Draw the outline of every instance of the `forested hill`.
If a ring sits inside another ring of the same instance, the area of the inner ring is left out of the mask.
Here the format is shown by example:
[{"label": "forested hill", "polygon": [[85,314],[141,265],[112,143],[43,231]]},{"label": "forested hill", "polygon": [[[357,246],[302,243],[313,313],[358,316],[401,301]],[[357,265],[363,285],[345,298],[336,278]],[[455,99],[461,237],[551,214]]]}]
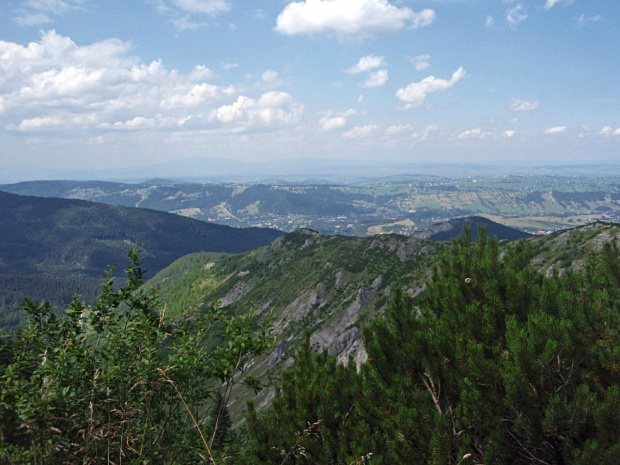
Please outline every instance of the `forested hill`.
[{"label": "forested hill", "polygon": [[122,268],[127,262],[127,252],[132,247],[140,247],[151,276],[183,255],[200,251],[238,253],[254,249],[270,243],[283,233],[277,230],[261,228],[237,228],[207,223],[167,213],[139,208],[122,207],[79,200],[22,196],[0,191],[0,292],[0,312],[12,308],[26,295],[37,297],[36,287],[65,288],[78,284],[85,290],[89,289],[88,279],[99,278],[107,266],[117,264]]},{"label": "forested hill", "polygon": [[445,221],[434,223],[425,230],[414,235],[414,237],[431,240],[442,241],[449,241],[461,235],[465,227],[471,228],[471,241],[477,241],[477,229],[479,225],[485,225],[486,232],[489,237],[496,237],[500,240],[509,240],[526,239],[533,236],[532,234],[513,228],[504,225],[480,216],[469,216],[471,217],[456,218]]}]

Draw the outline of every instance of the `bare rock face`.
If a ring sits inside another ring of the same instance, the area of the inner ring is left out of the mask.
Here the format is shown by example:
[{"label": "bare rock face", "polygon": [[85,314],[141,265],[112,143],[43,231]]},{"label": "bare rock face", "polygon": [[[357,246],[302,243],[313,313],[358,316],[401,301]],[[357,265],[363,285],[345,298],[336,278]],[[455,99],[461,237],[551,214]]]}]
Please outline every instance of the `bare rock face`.
[{"label": "bare rock face", "polygon": [[282,362],[286,356],[286,350],[288,346],[288,341],[280,340],[276,345],[276,347],[269,358],[267,363],[268,367],[271,367],[278,363]]},{"label": "bare rock face", "polygon": [[262,263],[263,262],[267,261],[269,257],[269,248],[264,248],[258,255],[256,259],[257,261]]},{"label": "bare rock face", "polygon": [[328,349],[328,354],[333,356],[341,354],[347,350],[357,339],[361,335],[361,331],[358,327],[354,327],[337,336],[329,346]]},{"label": "bare rock face", "polygon": [[361,369],[361,365],[368,361],[368,356],[362,342],[361,337],[358,337],[348,348],[340,353],[337,358],[338,363],[345,365],[347,365],[350,359],[355,363],[358,371]]},{"label": "bare rock face", "polygon": [[248,281],[242,281],[235,284],[233,288],[221,299],[221,307],[225,308],[238,301],[248,292],[253,288],[253,284]]},{"label": "bare rock face", "polygon": [[280,334],[291,324],[301,321],[312,309],[321,307],[324,303],[323,297],[324,287],[321,283],[316,288],[308,290],[300,295],[292,302],[286,306],[282,312],[281,317],[273,326],[274,334]]}]

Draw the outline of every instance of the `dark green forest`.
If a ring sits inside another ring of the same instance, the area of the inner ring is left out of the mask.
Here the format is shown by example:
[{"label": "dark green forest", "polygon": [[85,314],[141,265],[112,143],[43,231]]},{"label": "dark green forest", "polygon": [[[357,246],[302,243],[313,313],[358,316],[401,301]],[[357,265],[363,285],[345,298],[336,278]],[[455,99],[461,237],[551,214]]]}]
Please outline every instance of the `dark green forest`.
[{"label": "dark green forest", "polygon": [[154,274],[185,254],[202,251],[239,253],[267,245],[283,233],[265,228],[243,229],[211,224],[158,211],[109,205],[79,200],[22,196],[0,191],[0,327],[13,332],[20,327],[24,314],[18,311],[20,302],[26,296],[36,301],[48,300],[60,308],[67,306],[74,290],[79,288],[82,296],[89,304],[94,303],[97,292],[102,283],[101,275],[108,266],[126,262],[127,252],[134,247],[139,247],[148,264],[149,271]]},{"label": "dark green forest", "polygon": [[260,413],[250,401],[245,423],[235,429],[226,410],[234,384],[245,383],[253,390],[261,389],[258,380],[242,377],[245,366],[273,346],[269,318],[252,312],[234,317],[213,306],[201,309],[193,319],[172,320],[159,303],[157,289],[147,291],[142,285],[141,260],[134,251],[124,287],[115,289],[110,274],[96,304],[88,307],[76,296],[63,318],[54,316],[49,305],[24,302],[30,321],[19,337],[0,339],[0,456],[7,463],[85,463],[404,464],[568,464],[620,464],[620,252],[613,242],[588,257],[582,271],[544,277],[530,265],[533,253],[523,240],[503,250],[480,229],[476,242],[470,242],[470,230],[454,241],[433,271],[425,293],[415,300],[396,286],[387,313],[364,328],[362,337],[369,358],[358,370],[352,360],[345,367],[326,353],[313,353],[308,338],[298,347],[294,365],[283,374],[270,409]]}]

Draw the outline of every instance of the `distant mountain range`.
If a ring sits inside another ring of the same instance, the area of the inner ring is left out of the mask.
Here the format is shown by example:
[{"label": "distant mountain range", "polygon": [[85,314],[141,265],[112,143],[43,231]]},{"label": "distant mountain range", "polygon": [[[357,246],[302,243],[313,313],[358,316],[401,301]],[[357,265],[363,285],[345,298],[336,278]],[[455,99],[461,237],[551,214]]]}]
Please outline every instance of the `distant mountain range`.
[{"label": "distant mountain range", "polygon": [[[121,267],[117,274],[122,274],[123,265],[128,262],[127,253],[130,248],[139,247],[151,276],[177,259],[189,253],[204,251],[238,253],[252,250],[270,243],[284,233],[276,230],[263,228],[235,228],[203,222],[159,211],[117,206],[78,200],[21,196],[0,191],[0,310],[15,307],[25,294],[38,298],[42,289],[59,291],[46,295],[49,300],[73,287],[80,286],[87,294],[97,286],[106,267],[118,263]],[[59,303],[67,303],[64,297]]]},{"label": "distant mountain range", "polygon": [[279,180],[298,182],[355,182],[402,174],[421,175],[438,175],[448,177],[515,175],[528,175],[537,174],[573,176],[577,175],[598,176],[620,175],[620,164],[527,165],[518,163],[508,164],[439,163],[412,163],[384,160],[379,161],[346,159],[295,158],[274,160],[245,161],[205,156],[174,160],[149,166],[127,167],[123,169],[100,169],[64,168],[27,165],[8,165],[0,166],[0,182],[9,183],[35,178],[40,179],[102,179],[114,181],[140,182],[150,178],[172,178],[177,181],[218,182],[237,182]]}]

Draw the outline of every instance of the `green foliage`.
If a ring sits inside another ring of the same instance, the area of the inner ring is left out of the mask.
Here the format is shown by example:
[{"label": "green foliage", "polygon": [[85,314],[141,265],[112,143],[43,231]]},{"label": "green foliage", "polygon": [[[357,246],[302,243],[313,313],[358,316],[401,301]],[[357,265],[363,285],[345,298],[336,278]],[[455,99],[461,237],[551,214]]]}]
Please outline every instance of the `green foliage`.
[{"label": "green foliage", "polygon": [[609,340],[618,337],[620,318],[617,299],[609,298],[620,291],[620,282],[613,273],[619,265],[617,248],[607,245],[599,263],[593,263],[585,276],[568,275],[564,280],[545,279],[528,266],[532,254],[523,242],[518,243],[501,260],[497,242],[481,235],[476,245],[469,244],[468,237],[454,241],[450,253],[444,256],[418,309],[414,309],[409,299],[397,292],[387,319],[365,330],[366,347],[373,362],[364,372],[368,391],[361,406],[370,414],[381,417],[380,436],[387,439],[387,461],[408,462],[457,463],[467,454],[469,463],[616,463],[620,440],[620,431],[607,425],[620,420],[620,410],[615,402],[620,384],[620,352],[610,347]]},{"label": "green foliage", "polygon": [[251,438],[246,459],[249,463],[277,463],[306,464],[334,463],[344,457],[350,457],[352,461],[358,448],[352,440],[352,431],[350,427],[353,422],[355,400],[362,393],[354,362],[350,360],[348,366],[339,365],[333,357],[328,356],[326,351],[320,354],[312,355],[310,347],[310,335],[306,332],[306,337],[298,349],[295,359],[295,366],[283,374],[282,385],[272,402],[272,410],[259,419],[252,403],[248,405],[248,420]]},{"label": "green foliage", "polygon": [[[584,464],[597,463],[614,464],[620,462],[620,350],[615,342],[620,335],[620,250],[614,245],[607,245],[598,257],[590,257],[583,274],[568,273],[562,278],[545,278],[530,267],[531,249],[522,241],[500,254],[497,240],[489,240],[481,228],[477,243],[470,243],[470,230],[453,242],[450,251],[443,256],[418,306],[397,287],[385,319],[377,319],[363,331],[368,360],[359,375],[352,371],[339,376],[333,358],[307,355],[308,346],[301,349],[296,366],[282,378],[282,390],[274,401],[274,411],[258,418],[251,408],[249,418],[253,438],[250,463],[277,463],[277,459],[298,463],[359,463],[371,454],[371,463],[489,464],[494,463]],[[326,412],[315,407],[325,400],[332,408]],[[329,440],[336,437],[340,440],[336,449]],[[347,417],[346,425],[331,420]],[[329,386],[330,398],[321,386]]]},{"label": "green foliage", "polygon": [[[143,272],[140,257],[134,249],[129,253],[132,261],[126,270],[127,285],[114,290],[112,269],[95,306],[87,307],[76,295],[64,318],[56,317],[49,303],[36,304],[26,299],[23,305],[31,320],[17,340],[1,339],[0,350],[0,455],[7,463],[25,464],[61,463],[190,463],[213,460],[211,452],[218,429],[211,427],[211,441],[202,440],[209,427],[223,418],[225,408],[220,408],[211,423],[207,422],[209,400],[215,392],[224,391],[221,402],[224,407],[229,400],[230,390],[240,379],[250,358],[263,354],[271,346],[265,325],[259,325],[252,311],[238,318],[229,316],[212,306],[190,322],[170,321],[165,318],[165,311],[159,311],[157,290],[146,292],[142,286]],[[209,333],[214,334],[223,344],[215,351],[203,344]],[[256,381],[245,380],[256,388]]]}]

